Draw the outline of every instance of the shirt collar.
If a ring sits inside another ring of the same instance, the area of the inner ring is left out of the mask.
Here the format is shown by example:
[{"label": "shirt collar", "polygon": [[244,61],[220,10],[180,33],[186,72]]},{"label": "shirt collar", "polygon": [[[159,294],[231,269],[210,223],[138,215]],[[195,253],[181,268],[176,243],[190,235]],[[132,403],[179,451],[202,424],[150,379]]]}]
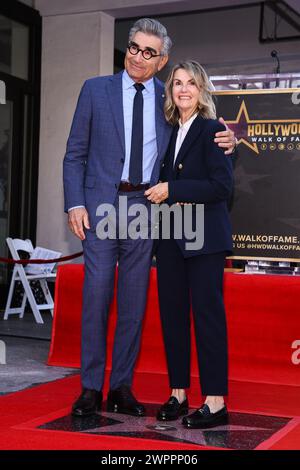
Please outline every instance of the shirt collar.
[{"label": "shirt collar", "polygon": [[193,114],[183,125],[182,123],[180,119],[179,118],[178,124],[179,122],[179,127],[185,130],[188,130],[195,119],[198,115],[198,113]]},{"label": "shirt collar", "polygon": [[[124,70],[122,78],[123,82],[123,86],[125,90],[127,90],[134,87],[135,82],[129,75],[126,70]],[[153,92],[154,90],[154,81],[153,76],[152,78],[144,82],[142,82],[147,92]]]}]

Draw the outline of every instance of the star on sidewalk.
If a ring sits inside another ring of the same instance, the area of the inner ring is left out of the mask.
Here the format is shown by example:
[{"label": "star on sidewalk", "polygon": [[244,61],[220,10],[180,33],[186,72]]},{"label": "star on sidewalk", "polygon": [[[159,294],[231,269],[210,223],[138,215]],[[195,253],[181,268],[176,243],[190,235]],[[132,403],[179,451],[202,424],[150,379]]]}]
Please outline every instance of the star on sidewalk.
[{"label": "star on sidewalk", "polygon": [[[248,435],[266,431],[265,427],[248,426],[236,424],[231,424],[219,426],[206,430],[196,429],[187,429],[182,426],[181,421],[182,418],[176,421],[163,424],[156,421],[156,418],[149,416],[138,418],[124,415],[122,419],[123,423],[112,423],[104,427],[100,426],[84,431],[88,433],[115,436],[132,437],[146,439],[163,440],[187,443],[205,446],[227,447],[233,434],[246,434]],[[111,417],[111,413],[103,413],[103,416]]]},{"label": "star on sidewalk", "polygon": [[228,424],[208,429],[185,429],[181,423],[182,418],[169,422],[161,422],[156,420],[157,405],[151,404],[146,404],[147,416],[143,417],[137,417],[116,413],[110,413],[103,411],[100,416],[92,416],[85,418],[75,418],[70,415],[65,416],[44,424],[39,429],[56,430],[104,436],[122,437],[186,443],[202,446],[208,446],[235,449],[253,449],[280,430],[289,422],[289,418],[276,417],[264,415],[230,412]]}]

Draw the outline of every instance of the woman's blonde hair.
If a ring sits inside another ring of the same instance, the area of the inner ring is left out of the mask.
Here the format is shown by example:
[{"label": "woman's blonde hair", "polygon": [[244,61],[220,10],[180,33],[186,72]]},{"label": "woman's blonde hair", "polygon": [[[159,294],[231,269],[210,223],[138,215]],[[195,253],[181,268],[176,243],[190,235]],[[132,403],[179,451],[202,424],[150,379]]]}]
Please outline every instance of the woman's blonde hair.
[{"label": "woman's blonde hair", "polygon": [[216,119],[216,110],[212,95],[213,87],[203,67],[197,61],[186,61],[177,64],[173,67],[167,79],[165,86],[166,98],[164,108],[165,117],[168,122],[173,125],[177,124],[180,116],[177,108],[174,102],[172,95],[173,82],[175,73],[178,69],[183,69],[194,79],[196,86],[201,92],[199,96],[199,101],[196,110],[202,117]]}]

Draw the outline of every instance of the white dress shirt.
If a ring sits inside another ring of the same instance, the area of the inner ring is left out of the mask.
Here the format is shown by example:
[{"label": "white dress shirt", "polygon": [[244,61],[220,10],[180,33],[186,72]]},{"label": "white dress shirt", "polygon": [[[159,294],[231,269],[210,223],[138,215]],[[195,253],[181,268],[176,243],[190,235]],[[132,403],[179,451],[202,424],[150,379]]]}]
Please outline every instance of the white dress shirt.
[{"label": "white dress shirt", "polygon": [[[152,78],[143,83],[145,89],[142,91],[143,97],[143,179],[142,183],[149,183],[154,165],[158,154],[157,148],[156,131],[155,106],[155,88],[154,79]],[[122,173],[121,181],[129,181],[129,172],[132,134],[133,106],[136,90],[134,87],[135,82],[128,74],[126,70],[124,70],[122,78],[123,102],[124,129],[125,133],[125,160]]]},{"label": "white dress shirt", "polygon": [[197,116],[198,114],[196,113],[184,123],[182,124],[181,120],[179,118],[179,128],[177,136],[175,150],[173,166],[175,163],[178,153],[185,138],[193,122]]}]

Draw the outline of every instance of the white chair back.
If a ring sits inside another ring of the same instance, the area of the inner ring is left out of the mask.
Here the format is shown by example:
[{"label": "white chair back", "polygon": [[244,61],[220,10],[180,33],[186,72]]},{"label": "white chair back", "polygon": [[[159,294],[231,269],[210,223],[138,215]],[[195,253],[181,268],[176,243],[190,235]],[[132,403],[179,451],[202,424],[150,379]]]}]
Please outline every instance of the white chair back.
[{"label": "white chair back", "polygon": [[31,240],[27,239],[25,240],[19,239],[15,239],[8,237],[6,240],[8,246],[11,254],[14,260],[20,260],[20,257],[18,251],[22,251],[26,252],[30,255],[32,253],[34,249]]},{"label": "white chair back", "polygon": [[[54,302],[50,291],[48,287],[47,280],[56,278],[56,273],[46,273],[30,274],[30,272],[26,272],[26,270],[22,264],[15,264],[13,270],[4,316],[4,319],[7,320],[9,315],[14,314],[18,314],[20,318],[23,318],[27,299],[31,308],[37,323],[44,323],[43,319],[40,312],[43,310],[50,310],[53,317]],[[23,240],[21,239],[8,237],[6,241],[10,251],[11,255],[14,260],[21,260],[18,251],[22,250],[30,255],[34,252],[34,248],[30,239]],[[24,292],[21,307],[12,307],[13,294],[14,292],[16,282],[21,282]],[[42,304],[37,304],[31,284],[31,281],[36,281],[38,282],[46,300],[46,303]]]}]

